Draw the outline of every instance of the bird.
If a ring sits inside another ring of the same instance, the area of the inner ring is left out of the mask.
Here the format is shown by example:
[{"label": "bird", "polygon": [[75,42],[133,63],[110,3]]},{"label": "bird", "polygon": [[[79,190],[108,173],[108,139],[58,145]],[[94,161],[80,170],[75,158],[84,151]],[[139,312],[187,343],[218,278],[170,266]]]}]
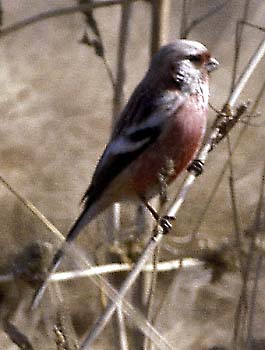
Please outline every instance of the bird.
[{"label": "bird", "polygon": [[100,214],[105,209],[116,202],[133,201],[143,202],[150,209],[148,202],[151,198],[158,194],[161,189],[161,173],[166,184],[170,184],[185,169],[189,166],[194,159],[201,145],[206,129],[209,92],[209,73],[217,68],[218,62],[204,45],[196,41],[180,39],[161,47],[151,60],[149,68],[142,80],[135,89],[123,110],[118,117],[109,140],[98,162],[90,184],[82,199],[83,208],[79,216],[69,231],[64,242],[55,254],[48,270],[47,276],[34,293],[31,308],[36,309],[47,287],[49,276],[54,273],[60,264],[66,248],[72,243],[84,227]]}]

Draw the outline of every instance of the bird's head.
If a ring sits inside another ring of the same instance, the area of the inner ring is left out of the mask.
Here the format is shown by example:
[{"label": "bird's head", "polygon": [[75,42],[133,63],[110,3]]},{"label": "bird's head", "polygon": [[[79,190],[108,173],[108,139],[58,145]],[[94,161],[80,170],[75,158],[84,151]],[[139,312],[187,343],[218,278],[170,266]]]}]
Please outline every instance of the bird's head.
[{"label": "bird's head", "polygon": [[183,91],[192,93],[194,85],[198,82],[207,82],[208,78],[208,74],[218,67],[218,63],[216,59],[212,57],[207,48],[199,42],[187,40],[176,40],[178,41],[162,47],[154,56],[151,62],[149,73],[153,79],[158,78],[158,80],[164,82],[166,88],[176,88]]}]

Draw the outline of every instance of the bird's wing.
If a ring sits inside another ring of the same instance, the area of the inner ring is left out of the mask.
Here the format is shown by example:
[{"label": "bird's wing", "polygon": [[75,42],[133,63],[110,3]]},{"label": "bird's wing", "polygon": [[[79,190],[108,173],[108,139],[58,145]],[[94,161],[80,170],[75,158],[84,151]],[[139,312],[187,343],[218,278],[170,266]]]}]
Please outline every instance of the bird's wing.
[{"label": "bird's wing", "polygon": [[81,200],[87,208],[97,200],[112,181],[117,176],[127,167],[145,150],[157,139],[163,129],[163,126],[169,116],[176,112],[182,105],[184,101],[178,94],[169,93],[161,95],[157,98],[150,99],[150,97],[145,101],[146,97],[138,94],[140,101],[136,99],[132,96],[115,127],[110,141],[106,147],[97,165],[91,184]]}]

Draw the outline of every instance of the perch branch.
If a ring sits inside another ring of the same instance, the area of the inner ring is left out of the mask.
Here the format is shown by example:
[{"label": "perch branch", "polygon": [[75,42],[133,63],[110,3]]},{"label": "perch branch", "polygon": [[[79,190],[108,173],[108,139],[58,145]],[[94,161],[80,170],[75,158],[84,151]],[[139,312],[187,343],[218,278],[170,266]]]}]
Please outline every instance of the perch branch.
[{"label": "perch branch", "polygon": [[[52,275],[49,282],[60,282],[78,279],[81,278],[86,278],[91,276],[98,275],[108,274],[120,272],[131,271],[133,267],[133,264],[125,263],[122,264],[115,263],[111,264],[97,266],[91,266],[91,268],[81,270],[77,270],[61,272],[57,272]],[[179,259],[162,262],[157,264],[157,271],[162,272],[175,270],[181,268],[187,268],[199,265],[203,263],[198,260],[190,258],[188,258],[179,260]],[[10,282],[14,280],[14,276],[11,272],[10,274],[0,275],[0,283]],[[143,271],[146,272],[152,272],[154,267],[153,263],[149,263],[144,266]]]}]

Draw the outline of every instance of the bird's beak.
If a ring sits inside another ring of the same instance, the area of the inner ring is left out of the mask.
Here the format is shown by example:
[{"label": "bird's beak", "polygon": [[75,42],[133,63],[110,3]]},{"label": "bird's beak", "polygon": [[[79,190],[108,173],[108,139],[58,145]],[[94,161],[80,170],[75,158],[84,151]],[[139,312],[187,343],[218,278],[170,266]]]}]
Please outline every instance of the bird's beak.
[{"label": "bird's beak", "polygon": [[206,68],[208,72],[209,73],[217,69],[219,65],[219,62],[214,58],[210,58],[208,63],[206,64]]}]

